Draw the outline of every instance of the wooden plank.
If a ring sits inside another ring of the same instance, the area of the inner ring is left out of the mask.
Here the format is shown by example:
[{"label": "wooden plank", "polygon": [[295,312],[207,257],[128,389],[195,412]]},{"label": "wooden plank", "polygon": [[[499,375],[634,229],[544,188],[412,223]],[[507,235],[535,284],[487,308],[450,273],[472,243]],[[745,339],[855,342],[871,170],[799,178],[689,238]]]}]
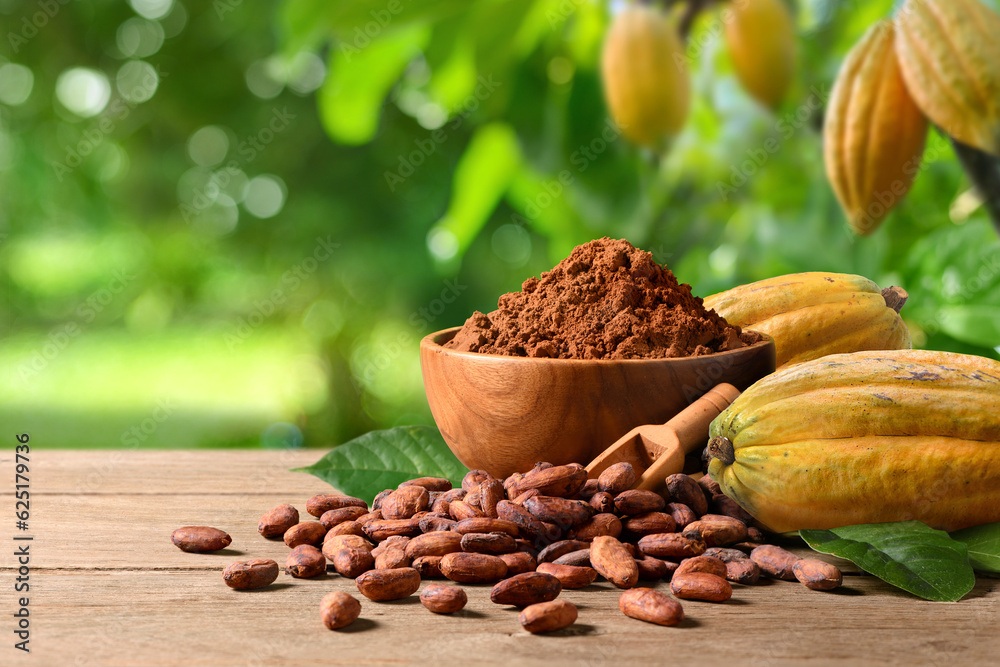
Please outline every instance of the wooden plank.
[{"label": "wooden plank", "polygon": [[[180,495],[192,493],[212,493],[222,495],[244,495],[284,493],[309,496],[318,493],[330,493],[330,486],[307,473],[289,472],[289,468],[309,465],[320,459],[326,450],[172,450],[144,451],[122,450],[55,450],[33,449],[31,453],[31,491],[33,496],[77,494],[127,494]],[[0,470],[12,469],[14,461],[13,448],[5,448],[0,454]],[[2,485],[0,495],[9,495],[14,492],[10,485]]]},{"label": "wooden plank", "polygon": [[562,594],[581,609],[577,625],[551,636],[530,636],[519,627],[516,610],[489,603],[487,587],[466,587],[470,600],[466,610],[450,618],[429,613],[412,597],[388,604],[362,600],[362,617],[345,631],[328,632],[318,620],[318,601],[327,591],[342,590],[358,595],[352,581],[333,576],[320,580],[293,580],[283,575],[271,588],[249,593],[228,590],[216,572],[130,571],[80,572],[57,571],[40,574],[32,596],[32,655],[24,656],[4,646],[4,665],[66,664],[69,655],[79,659],[75,664],[132,667],[171,665],[374,665],[491,664],[555,665],[657,664],[700,665],[764,664],[771,665],[887,665],[992,664],[1000,647],[994,627],[1000,594],[982,581],[971,598],[956,606],[928,603],[888,592],[871,578],[852,578],[840,594],[816,593],[790,581],[737,590],[733,600],[725,604],[684,602],[687,619],[679,627],[665,628],[627,619],[616,608],[618,592],[606,583]]}]

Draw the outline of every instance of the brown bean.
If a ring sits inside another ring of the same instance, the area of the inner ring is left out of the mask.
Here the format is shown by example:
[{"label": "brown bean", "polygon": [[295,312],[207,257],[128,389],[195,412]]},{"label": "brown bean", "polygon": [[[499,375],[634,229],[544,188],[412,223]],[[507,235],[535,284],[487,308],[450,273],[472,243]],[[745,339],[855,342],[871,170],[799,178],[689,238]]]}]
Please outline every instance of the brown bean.
[{"label": "brown bean", "polygon": [[537,489],[530,489],[526,491],[513,498],[512,503],[519,505],[523,505],[527,499],[541,495],[540,491]]},{"label": "brown bean", "polygon": [[720,493],[712,496],[712,507],[714,511],[719,514],[729,516],[748,524],[754,522],[754,517],[736,503],[735,501]]},{"label": "brown bean", "polygon": [[407,519],[378,519],[370,521],[364,524],[363,531],[378,543],[393,535],[401,535],[411,537],[421,534],[419,523],[421,519],[413,518]]},{"label": "brown bean", "polygon": [[230,535],[214,527],[202,526],[187,526],[174,530],[171,536],[173,544],[183,551],[195,553],[202,553],[218,551],[228,547],[232,541]]},{"label": "brown bean", "polygon": [[317,546],[322,544],[327,532],[327,528],[317,521],[307,521],[299,523],[285,531],[283,538],[284,543],[290,548],[294,548],[302,544],[306,544]]},{"label": "brown bean", "polygon": [[429,492],[444,492],[452,490],[453,485],[451,481],[445,478],[433,477],[420,477],[403,482],[400,486],[420,486],[424,488]]},{"label": "brown bean", "polygon": [[449,512],[452,518],[457,521],[461,521],[465,519],[477,517],[484,517],[485,513],[464,500],[457,500],[449,502]]},{"label": "brown bean", "polygon": [[589,520],[595,513],[593,508],[584,501],[541,495],[527,499],[522,506],[541,521],[554,524],[565,530],[579,525]]},{"label": "brown bean", "polygon": [[577,499],[588,500],[594,496],[595,494],[599,492],[599,484],[597,479],[587,479],[576,496]]},{"label": "brown bean", "polygon": [[[355,578],[368,571],[374,569],[375,559],[369,550],[353,548],[343,548],[332,554],[331,562],[336,572],[342,576],[348,578]],[[330,554],[326,553],[328,560]]]},{"label": "brown bean", "polygon": [[590,550],[590,559],[591,565],[598,573],[617,587],[625,589],[634,587],[638,580],[638,567],[633,556],[629,553],[618,539],[610,536],[599,536],[594,538]]},{"label": "brown bean", "polygon": [[417,512],[427,510],[430,505],[428,490],[421,486],[402,486],[391,493],[382,500],[381,511],[384,519],[390,520],[411,519]]},{"label": "brown bean", "polygon": [[537,538],[545,535],[546,529],[540,520],[521,506],[508,501],[501,501],[497,503],[498,518],[517,525],[521,533],[526,536],[533,538]]},{"label": "brown bean", "polygon": [[355,548],[365,550],[371,552],[374,546],[366,537],[349,534],[344,535],[337,535],[330,537],[324,541],[322,549],[327,558],[332,561],[334,554],[341,549],[346,548]]},{"label": "brown bean", "polygon": [[496,518],[497,516],[496,506],[499,501],[506,499],[505,491],[501,482],[495,479],[490,479],[481,483],[479,487],[480,503],[480,507],[487,517]]},{"label": "brown bean", "polygon": [[411,567],[417,571],[422,579],[441,578],[444,576],[440,570],[441,556],[422,556],[412,560]]},{"label": "brown bean", "polygon": [[614,496],[622,492],[631,488],[636,481],[637,475],[631,463],[627,462],[620,462],[610,466],[600,473],[598,480],[598,487],[600,491],[608,493]]},{"label": "brown bean", "polygon": [[712,547],[705,550],[705,555],[713,556],[727,563],[736,560],[745,560],[750,559],[748,555],[742,551],[737,549],[720,547]]},{"label": "brown bean", "polygon": [[685,559],[680,562],[675,574],[684,574],[692,572],[704,572],[716,575],[722,578],[726,578],[727,571],[725,562],[713,556],[701,555]]},{"label": "brown bean", "polygon": [[324,538],[324,541],[336,535],[345,535],[349,534],[358,536],[365,537],[365,533],[363,531],[362,525],[356,521],[346,521],[335,526],[329,530]]},{"label": "brown bean", "polygon": [[698,520],[698,517],[692,509],[686,505],[681,503],[667,503],[665,511],[671,515],[675,522],[676,526],[675,530],[681,531],[688,525]]},{"label": "brown bean", "polygon": [[642,514],[648,512],[661,511],[666,505],[664,498],[654,491],[631,489],[622,492],[616,495],[614,500],[615,504],[615,512],[621,515],[627,515]]},{"label": "brown bean", "polygon": [[420,600],[424,607],[435,613],[442,614],[450,614],[461,610],[466,605],[468,600],[466,592],[459,587],[443,584],[433,583],[427,585],[420,594]]},{"label": "brown bean", "polygon": [[587,541],[571,539],[569,540],[564,540],[553,543],[547,546],[540,551],[537,558],[538,562],[551,562],[565,554],[583,549],[589,550],[590,545]]},{"label": "brown bean", "polygon": [[512,553],[500,554],[499,556],[507,566],[507,572],[508,576],[512,576],[523,573],[536,570],[536,560],[531,554],[521,551],[517,551]]},{"label": "brown bean", "polygon": [[449,531],[434,531],[421,534],[411,539],[406,546],[406,554],[413,559],[425,556],[442,556],[446,554],[462,550],[462,535]]},{"label": "brown bean", "polygon": [[493,583],[505,577],[507,573],[507,567],[503,560],[496,556],[485,554],[458,552],[444,555],[440,564],[441,573],[447,578],[460,583]]},{"label": "brown bean", "polygon": [[395,489],[385,489],[377,494],[374,498],[371,506],[371,510],[380,510],[382,502],[384,498],[391,494]]},{"label": "brown bean", "polygon": [[320,517],[326,512],[332,509],[337,509],[348,506],[356,506],[366,508],[367,511],[368,505],[364,500],[340,494],[318,494],[308,499],[306,505],[307,512],[316,517]]},{"label": "brown bean", "polygon": [[508,497],[515,497],[534,487],[543,495],[570,498],[574,497],[586,483],[587,477],[586,470],[579,466],[568,465],[543,468],[537,467],[524,475],[518,480],[507,488]]},{"label": "brown bean", "polygon": [[223,571],[223,579],[228,587],[238,590],[247,590],[261,588],[272,583],[277,579],[279,572],[279,565],[272,559],[252,559],[245,561],[240,561],[229,564]]},{"label": "brown bean", "polygon": [[296,578],[312,578],[326,573],[326,559],[320,550],[312,545],[303,544],[296,547],[286,557],[285,569],[288,574]]},{"label": "brown bean", "polygon": [[272,538],[281,537],[284,532],[299,522],[299,514],[297,509],[291,505],[287,504],[282,504],[270,510],[260,517],[258,525],[258,531],[264,538]]},{"label": "brown bean", "polygon": [[354,521],[360,517],[368,513],[366,508],[354,506],[349,506],[341,508],[330,510],[321,515],[319,519],[320,523],[329,530],[342,523],[349,521]]},{"label": "brown bean", "polygon": [[495,584],[491,591],[490,600],[496,604],[524,607],[529,605],[552,600],[558,596],[562,589],[560,580],[553,575],[540,572],[526,572],[505,579]]},{"label": "brown bean", "polygon": [[679,534],[673,533],[665,533],[644,536],[637,543],[639,549],[645,554],[662,559],[679,560],[703,554],[706,548],[703,542],[686,538]]},{"label": "brown bean", "polygon": [[461,534],[472,533],[505,533],[515,538],[519,537],[520,533],[518,525],[510,521],[497,518],[487,517],[476,517],[463,520],[456,523],[453,529],[456,532]]},{"label": "brown bean", "polygon": [[811,590],[831,590],[841,586],[843,579],[842,572],[835,566],[818,559],[804,558],[793,563],[793,572],[797,580]]},{"label": "brown bean", "polygon": [[670,533],[676,531],[676,523],[670,514],[662,512],[650,512],[646,513],[629,516],[621,522],[624,530],[635,535],[642,536],[650,534],[665,533]]},{"label": "brown bean", "polygon": [[665,484],[670,498],[673,502],[686,505],[699,516],[708,512],[708,500],[704,491],[697,481],[685,474],[673,474],[666,477]]},{"label": "brown bean", "polygon": [[589,546],[588,548],[566,553],[550,562],[561,565],[582,566],[591,567],[590,554]]},{"label": "brown bean", "polygon": [[570,602],[560,599],[548,601],[525,607],[519,615],[519,621],[526,630],[533,634],[549,632],[563,629],[571,625],[576,621],[578,614],[577,608]]},{"label": "brown bean", "polygon": [[490,474],[482,470],[470,470],[464,477],[462,483],[462,489],[469,493],[477,489],[481,483],[493,478]]},{"label": "brown bean", "polygon": [[760,545],[750,553],[750,559],[758,565],[762,573],[770,577],[792,581],[796,580],[794,572],[794,564],[799,561],[800,557],[782,548],[772,545]]},{"label": "brown bean", "polygon": [[347,626],[354,622],[361,614],[361,604],[356,598],[344,592],[334,590],[323,597],[320,604],[320,616],[325,626],[331,630],[339,629]]},{"label": "brown bean", "polygon": [[588,504],[594,508],[597,513],[614,513],[614,497],[609,493],[603,491],[599,491],[589,498]]},{"label": "brown bean", "polygon": [[420,585],[420,577],[415,569],[408,567],[394,569],[372,570],[364,573],[357,577],[356,582],[359,591],[366,597],[374,601],[388,601],[400,599],[408,596],[417,591]]},{"label": "brown bean", "polygon": [[671,577],[671,591],[677,598],[717,602],[724,602],[732,597],[732,587],[725,579],[714,574],[703,572],[691,572],[686,574],[676,573]]},{"label": "brown bean", "polygon": [[483,553],[487,554],[498,555],[515,552],[517,546],[515,540],[510,535],[503,533],[467,533],[461,536],[461,550],[468,552]]},{"label": "brown bean", "polygon": [[375,557],[375,569],[380,570],[407,568],[411,567],[411,559],[401,547],[390,547]]},{"label": "brown bean", "polygon": [[649,556],[635,559],[638,568],[640,580],[655,581],[667,578],[677,568],[676,564]]},{"label": "brown bean", "polygon": [[743,541],[746,537],[746,525],[735,519],[730,518],[726,521],[714,520],[707,520],[703,518],[686,526],[683,531],[683,535],[689,539],[700,540],[710,547],[719,546],[726,546]]},{"label": "brown bean", "polygon": [[377,558],[383,552],[391,548],[396,548],[405,549],[411,538],[401,535],[391,535],[372,549],[372,555]]},{"label": "brown bean", "polygon": [[562,565],[546,562],[538,565],[537,571],[554,576],[559,580],[563,589],[577,589],[585,587],[594,583],[598,575],[597,571],[591,567]]},{"label": "brown bean", "polygon": [[684,617],[682,605],[661,592],[648,588],[635,588],[623,592],[619,599],[619,608],[628,617],[664,626],[671,626],[676,625],[682,621]]},{"label": "brown bean", "polygon": [[758,565],[748,558],[726,561],[726,579],[733,582],[748,585],[756,584],[759,580],[760,574],[760,569]]},{"label": "brown bean", "polygon": [[591,541],[599,536],[609,536],[617,538],[621,535],[622,529],[622,522],[616,515],[608,513],[595,514],[591,519],[579,526],[571,534],[575,540]]}]

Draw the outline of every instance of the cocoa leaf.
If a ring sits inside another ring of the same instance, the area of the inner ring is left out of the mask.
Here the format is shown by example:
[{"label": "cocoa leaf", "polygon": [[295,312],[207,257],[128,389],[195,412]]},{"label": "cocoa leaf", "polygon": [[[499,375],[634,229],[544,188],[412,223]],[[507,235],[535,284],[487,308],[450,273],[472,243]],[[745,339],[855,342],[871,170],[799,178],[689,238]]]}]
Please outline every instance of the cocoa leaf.
[{"label": "cocoa leaf", "polygon": [[993,523],[968,528],[951,533],[952,538],[965,544],[968,550],[970,563],[975,570],[988,573],[1000,574],[1000,523]]},{"label": "cocoa leaf", "polygon": [[950,537],[947,532],[935,530],[920,521],[891,523],[854,525],[827,530],[800,530],[799,534],[813,550],[838,556],[852,561],[864,570],[895,586],[925,599],[936,601],[958,601],[975,586],[975,574],[969,562],[969,554],[965,544]]},{"label": "cocoa leaf", "polygon": [[426,426],[402,426],[386,430],[372,431],[338,446],[313,465],[292,470],[312,474],[336,488],[339,492],[371,502],[376,494],[385,489],[395,488],[402,482],[418,477],[430,476],[448,478],[458,487],[467,470],[450,450],[437,429]]}]

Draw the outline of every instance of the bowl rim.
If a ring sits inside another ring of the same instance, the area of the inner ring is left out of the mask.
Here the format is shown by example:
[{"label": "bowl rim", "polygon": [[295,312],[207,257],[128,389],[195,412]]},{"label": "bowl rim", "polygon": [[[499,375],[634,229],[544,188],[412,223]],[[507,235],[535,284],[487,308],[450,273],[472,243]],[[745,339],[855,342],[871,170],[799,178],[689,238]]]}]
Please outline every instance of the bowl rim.
[{"label": "bowl rim", "polygon": [[538,358],[463,351],[446,348],[434,339],[450,334],[449,341],[463,326],[456,326],[443,329],[424,336],[420,342],[420,349],[439,350],[444,354],[470,358],[503,360],[513,363],[535,363],[544,362],[571,365],[576,364],[632,364],[669,363],[716,360],[730,356],[748,353],[752,350],[774,347],[775,343],[773,337],[765,333],[749,329],[743,329],[762,335],[762,340],[747,347],[698,356],[628,359],[592,359]]}]

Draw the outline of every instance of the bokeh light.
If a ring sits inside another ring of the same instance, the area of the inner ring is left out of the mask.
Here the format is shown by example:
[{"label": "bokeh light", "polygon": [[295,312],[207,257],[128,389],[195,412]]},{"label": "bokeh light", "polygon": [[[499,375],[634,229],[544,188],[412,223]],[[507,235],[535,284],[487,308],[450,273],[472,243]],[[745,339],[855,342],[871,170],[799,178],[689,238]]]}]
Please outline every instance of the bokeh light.
[{"label": "bokeh light", "polygon": [[15,63],[6,63],[0,66],[0,103],[15,106],[24,103],[30,95],[34,82],[34,76],[29,68]]},{"label": "bokeh light", "polygon": [[116,77],[116,86],[119,93],[123,98],[133,103],[142,103],[152,98],[155,93],[159,83],[159,77],[154,67],[146,62],[138,60],[126,62],[119,70]]},{"label": "bokeh light", "polygon": [[77,67],[65,71],[60,74],[56,83],[56,97],[65,108],[79,117],[86,118],[92,117],[98,114],[107,106],[111,93],[110,83],[106,75],[99,71],[87,68]]},{"label": "bokeh light", "polygon": [[159,23],[141,18],[133,17],[122,23],[117,30],[116,41],[118,49],[124,57],[135,58],[144,58],[152,55],[159,51],[163,44],[165,37],[164,29]]},{"label": "bokeh light", "polygon": [[278,214],[284,206],[286,189],[281,179],[273,175],[261,175],[253,178],[249,182],[245,199],[243,203],[249,213],[259,218],[269,218]]},{"label": "bokeh light", "polygon": [[229,149],[229,138],[225,131],[217,126],[205,126],[193,133],[189,139],[187,147],[189,156],[194,163],[200,166],[209,167],[220,164],[224,159]]},{"label": "bokeh light", "polygon": [[174,3],[173,0],[129,0],[129,3],[137,14],[147,19],[158,19],[167,15],[170,11]]}]

